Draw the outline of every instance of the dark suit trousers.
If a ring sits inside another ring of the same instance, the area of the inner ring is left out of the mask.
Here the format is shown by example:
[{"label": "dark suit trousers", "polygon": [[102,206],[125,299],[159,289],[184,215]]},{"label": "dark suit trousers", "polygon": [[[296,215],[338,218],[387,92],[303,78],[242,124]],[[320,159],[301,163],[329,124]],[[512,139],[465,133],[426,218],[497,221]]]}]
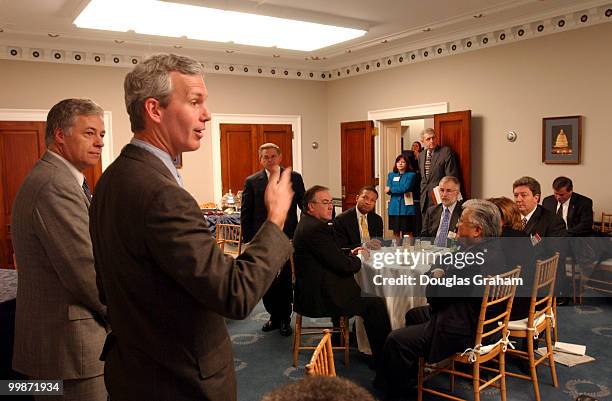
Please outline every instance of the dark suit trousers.
[{"label": "dark suit trousers", "polygon": [[411,309],[406,315],[406,327],[391,332],[385,341],[375,380],[375,385],[384,390],[388,396],[398,396],[407,393],[417,382],[418,358],[423,355],[429,341],[426,335],[426,327],[430,317],[430,309],[428,305]]},{"label": "dark suit trousers", "polygon": [[279,275],[274,281],[263,297],[264,307],[270,315],[270,320],[275,323],[278,322],[290,322],[291,320],[293,295],[292,291],[291,272],[291,267],[289,259],[283,267]]},{"label": "dark suit trousers", "polygon": [[[364,325],[372,353],[373,358],[376,360],[381,354],[386,337],[391,332],[391,327],[385,302],[382,298],[376,297],[360,297],[350,304],[351,305],[343,309],[339,314],[345,316],[358,316],[363,317]],[[334,318],[334,325],[339,326],[338,319]]]}]

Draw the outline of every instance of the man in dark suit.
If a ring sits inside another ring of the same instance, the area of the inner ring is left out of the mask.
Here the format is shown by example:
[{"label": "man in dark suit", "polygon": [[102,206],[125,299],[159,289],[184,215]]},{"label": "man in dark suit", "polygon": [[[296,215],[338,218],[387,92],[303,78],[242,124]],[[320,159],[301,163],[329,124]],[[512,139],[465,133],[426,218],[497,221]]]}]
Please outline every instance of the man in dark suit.
[{"label": "man in dark suit", "polygon": [[561,176],[556,178],[552,183],[554,194],[543,199],[542,206],[561,217],[566,224],[568,235],[572,237],[588,237],[592,235],[593,215],[593,203],[591,199],[573,191],[573,184],[571,179],[566,177]]},{"label": "man in dark suit", "polygon": [[364,248],[360,247],[353,249],[350,255],[345,254],[336,243],[331,218],[333,204],[329,190],[321,186],[314,186],[306,191],[303,202],[303,213],[294,236],[294,258],[296,275],[295,298],[294,308],[297,312],[310,317],[362,316],[374,359],[378,357],[385,339],[390,330],[390,324],[384,300],[376,297],[361,297],[361,290],[354,278],[354,274],[361,268],[361,260],[355,255]]},{"label": "man in dark suit", "polygon": [[[266,206],[264,200],[264,195],[271,169],[280,168],[282,157],[280,148],[275,143],[265,143],[259,147],[258,154],[263,169],[248,177],[245,182],[242,195],[241,212],[241,223],[244,243],[250,242],[266,219],[267,215]],[[262,331],[267,332],[279,329],[281,336],[289,336],[292,332],[291,325],[292,299],[291,267],[289,260],[263,297],[264,306],[270,315],[270,319],[262,326]],[[293,234],[297,225],[297,207],[302,207],[302,198],[305,190],[302,177],[299,173],[291,171],[291,180],[294,192],[293,200],[287,214],[283,230],[289,239],[293,239]]]},{"label": "man in dark suit", "polygon": [[422,134],[422,140],[426,149],[419,154],[419,166],[421,174],[420,198],[422,214],[424,214],[432,204],[431,196],[431,192],[434,188],[444,176],[448,176],[459,177],[459,168],[454,154],[448,146],[439,146],[437,135],[433,129],[427,127]]},{"label": "man in dark suit", "polygon": [[380,241],[383,236],[383,220],[374,210],[376,202],[378,198],[378,191],[372,186],[364,186],[359,192],[356,199],[356,206],[343,212],[334,219],[334,228],[338,245],[342,248],[354,249],[365,243],[372,249],[380,248],[381,243]]},{"label": "man in dark suit", "polygon": [[107,395],[104,380],[104,364],[99,359],[106,335],[107,321],[107,308],[101,303],[96,284],[96,276],[89,227],[90,192],[82,171],[99,163],[105,131],[102,108],[89,99],[66,99],[54,105],[48,113],[45,137],[47,150],[26,177],[15,198],[12,217],[12,238],[19,271],[19,282],[17,295],[13,368],[33,379],[62,379],[64,384],[63,400],[81,400],[106,401]]},{"label": "man in dark suit", "polygon": [[558,295],[558,301],[562,304],[566,303],[569,293],[570,284],[565,272],[565,257],[567,244],[565,238],[567,234],[565,223],[561,217],[538,204],[541,196],[541,187],[538,181],[531,177],[521,177],[513,183],[514,200],[522,216],[523,231],[530,235],[537,259],[541,260],[552,257],[556,252],[560,252],[560,257],[557,272],[555,291]]},{"label": "man in dark suit", "polygon": [[124,83],[126,104],[134,137],[99,179],[90,213],[90,228],[100,291],[105,297],[113,331],[107,338],[102,356],[105,361],[105,381],[112,401],[159,400],[236,400],[236,385],[232,349],[224,318],[242,319],[249,315],[290,255],[291,245],[282,228],[293,197],[289,169],[279,176],[278,168],[272,172],[265,196],[269,216],[245,251],[235,259],[223,253],[210,233],[195,199],[183,188],[181,178],[171,160],[180,153],[198,149],[210,114],[206,105],[207,91],[203,79],[203,67],[196,59],[160,53],[140,63],[127,75]]},{"label": "man in dark suit", "polygon": [[[423,355],[428,363],[438,362],[455,353],[474,347],[475,336],[482,296],[483,286],[459,285],[450,286],[429,284],[426,289],[429,305],[412,309],[407,315],[406,327],[393,331],[386,340],[374,385],[384,390],[388,397],[397,397],[406,393],[415,383],[419,357]],[[499,242],[495,239],[501,231],[501,216],[496,206],[490,202],[481,200],[468,200],[463,205],[463,210],[458,226],[458,239],[461,251],[465,256],[465,264],[433,266],[426,275],[441,279],[471,279],[476,275],[494,275],[503,273],[505,263]]]},{"label": "man in dark suit", "polygon": [[430,207],[427,211],[423,219],[423,224],[420,236],[424,238],[430,238],[437,246],[446,246],[449,233],[454,233],[462,211],[461,205],[458,199],[460,192],[460,186],[457,178],[450,176],[445,176],[440,180],[439,187],[441,200],[440,204]]}]

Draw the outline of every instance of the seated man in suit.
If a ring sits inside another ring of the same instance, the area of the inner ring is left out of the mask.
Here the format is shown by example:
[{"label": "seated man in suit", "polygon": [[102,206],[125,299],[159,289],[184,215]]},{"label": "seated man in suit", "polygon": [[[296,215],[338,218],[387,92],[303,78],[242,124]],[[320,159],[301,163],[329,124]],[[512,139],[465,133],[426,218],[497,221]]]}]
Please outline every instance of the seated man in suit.
[{"label": "seated man in suit", "polygon": [[449,232],[454,231],[462,211],[458,199],[460,192],[460,186],[459,181],[456,177],[450,176],[445,176],[440,180],[439,185],[441,203],[428,209],[423,219],[423,224],[421,232],[421,237],[430,238],[434,239],[434,244],[440,246],[446,246],[446,242]]},{"label": "seated man in suit", "polygon": [[333,317],[358,315],[362,317],[371,347],[374,359],[378,356],[387,335],[390,331],[390,324],[384,300],[376,297],[361,297],[361,290],[353,276],[361,267],[361,261],[356,255],[363,247],[354,248],[350,255],[345,254],[336,243],[331,218],[333,203],[328,188],[316,185],[305,192],[303,200],[303,213],[294,235],[294,257],[296,278],[294,311],[310,317]]},{"label": "seated man in suit", "polygon": [[592,235],[593,215],[593,201],[589,198],[573,191],[573,184],[571,179],[566,177],[560,176],[555,179],[552,185],[554,194],[543,199],[542,206],[561,217],[566,224],[568,236],[575,237],[588,237]]},{"label": "seated man in suit", "polygon": [[[406,327],[393,331],[386,340],[374,384],[385,391],[388,397],[398,397],[407,392],[415,383],[419,357],[423,356],[428,363],[436,363],[455,353],[474,347],[475,335],[482,298],[483,286],[458,285],[450,286],[429,284],[426,291],[429,305],[415,308],[407,313]],[[470,279],[476,275],[493,275],[502,273],[505,269],[505,262],[499,242],[495,237],[499,237],[501,230],[501,219],[499,210],[491,202],[473,199],[465,202],[458,226],[458,238],[461,252],[465,255],[465,264],[433,266],[427,274],[430,277],[461,280]],[[469,263],[467,255],[474,255]]]},{"label": "seated man in suit", "polygon": [[538,181],[531,177],[521,177],[513,183],[514,200],[522,216],[522,226],[524,232],[530,235],[537,259],[541,260],[552,257],[555,252],[560,252],[560,257],[557,272],[555,291],[558,296],[558,304],[564,304],[568,302],[569,288],[569,281],[565,273],[565,265],[566,245],[565,237],[567,236],[566,226],[562,218],[538,204],[541,196],[541,187]]},{"label": "seated man in suit", "polygon": [[378,191],[372,186],[365,186],[360,190],[356,200],[356,206],[338,215],[334,220],[334,228],[338,245],[342,248],[354,249],[360,246],[364,243],[368,243],[368,248],[375,249],[380,247],[380,241],[376,239],[383,237],[383,220],[374,210],[376,202],[378,198]]}]

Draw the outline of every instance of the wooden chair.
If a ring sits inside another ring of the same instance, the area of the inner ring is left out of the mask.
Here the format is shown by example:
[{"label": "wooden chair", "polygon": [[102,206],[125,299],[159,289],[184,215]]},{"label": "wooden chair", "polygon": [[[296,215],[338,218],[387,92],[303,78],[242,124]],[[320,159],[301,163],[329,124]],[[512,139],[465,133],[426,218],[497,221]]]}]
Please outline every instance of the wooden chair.
[{"label": "wooden chair", "polygon": [[607,259],[597,263],[593,269],[593,273],[588,277],[581,273],[580,274],[579,299],[581,304],[584,289],[591,289],[609,294],[612,294],[612,259]]},{"label": "wooden chair", "polygon": [[[304,345],[302,345],[302,335],[307,336],[318,335],[325,332],[336,333],[340,333],[341,339],[341,346],[332,346],[332,349],[339,349],[344,351],[344,365],[349,366],[349,326],[348,317],[340,317],[338,327],[320,326],[302,326],[302,317],[303,315],[295,311],[295,305],[294,303],[295,319],[295,327],[292,347],[293,355],[293,366],[297,368],[298,364],[299,351],[304,350],[316,349],[316,347]],[[295,266],[293,256],[291,254],[290,260],[292,275],[292,283],[295,284]]]},{"label": "wooden chair", "polygon": [[612,231],[612,214],[608,214],[604,212],[602,212],[601,225],[600,231],[603,233],[611,233]]},{"label": "wooden chair", "polygon": [[[216,232],[216,240],[222,250],[225,254],[238,255],[241,253],[242,238],[241,235],[241,225],[227,224],[220,223],[215,226]],[[232,247],[226,247],[226,243],[232,245]]]},{"label": "wooden chair", "polygon": [[[533,381],[536,401],[540,401],[540,396],[537,375],[537,366],[544,361],[548,360],[554,387],[558,387],[554,358],[551,330],[555,323],[554,312],[555,305],[554,288],[559,257],[557,252],[552,258],[537,262],[528,317],[517,321],[511,321],[509,325],[510,337],[525,338],[527,343],[527,351],[515,349],[508,350],[508,354],[517,356],[529,361],[530,376],[507,371],[507,375]],[[534,342],[543,331],[546,336],[546,354],[536,360]]]},{"label": "wooden chair", "polygon": [[334,377],[336,376],[332,345],[331,340],[331,330],[324,330],[324,334],[323,337],[316,348],[309,363],[305,367],[307,376],[313,376],[318,375]]},{"label": "wooden chair", "polygon": [[[480,392],[489,386],[499,387],[502,401],[506,401],[505,362],[505,354],[508,344],[508,323],[516,289],[516,283],[494,284],[486,285],[481,306],[474,347],[461,353],[457,353],[441,363],[431,365],[425,363],[424,357],[419,357],[418,384],[418,401],[422,401],[424,392],[454,400],[463,400],[462,398],[433,389],[424,387],[424,382],[441,373],[450,373],[450,391],[454,392],[454,379],[456,375],[472,380],[474,400],[480,401]],[[517,267],[513,270],[498,276],[505,281],[509,279],[515,280],[519,277],[521,268]],[[472,374],[455,369],[455,363],[472,364]],[[480,377],[480,369],[496,373],[493,377],[487,380]],[[492,339],[494,334],[501,335],[501,339],[489,345],[481,345]],[[491,361],[497,361],[497,369],[482,364]],[[429,368],[430,372],[425,375],[425,368]]]}]

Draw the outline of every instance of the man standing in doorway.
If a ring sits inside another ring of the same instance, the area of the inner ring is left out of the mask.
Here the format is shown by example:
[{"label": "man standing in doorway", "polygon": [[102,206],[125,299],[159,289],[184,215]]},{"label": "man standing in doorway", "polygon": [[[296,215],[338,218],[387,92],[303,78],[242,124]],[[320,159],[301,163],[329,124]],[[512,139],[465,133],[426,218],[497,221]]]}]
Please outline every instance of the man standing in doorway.
[{"label": "man standing in doorway", "polygon": [[[266,219],[267,213],[264,201],[264,194],[271,171],[280,167],[282,156],[280,147],[273,143],[265,143],[259,147],[258,153],[260,162],[263,169],[250,176],[246,179],[242,195],[241,210],[241,220],[243,239],[245,243],[250,242]],[[262,326],[262,331],[268,332],[278,329],[283,337],[293,334],[291,328],[292,300],[291,265],[288,261],[263,297],[264,306],[270,315],[270,319]],[[292,239],[297,223],[297,207],[302,208],[302,200],[305,190],[302,177],[298,172],[291,172],[291,181],[294,192],[293,200],[287,214],[283,230],[288,238]]]},{"label": "man standing in doorway", "polygon": [[419,154],[419,164],[421,175],[421,211],[423,215],[432,204],[431,197],[431,193],[434,187],[436,187],[441,179],[446,176],[450,176],[459,178],[459,170],[455,156],[451,149],[447,146],[440,146],[438,137],[432,128],[426,128],[422,134],[422,141],[426,149]]}]

